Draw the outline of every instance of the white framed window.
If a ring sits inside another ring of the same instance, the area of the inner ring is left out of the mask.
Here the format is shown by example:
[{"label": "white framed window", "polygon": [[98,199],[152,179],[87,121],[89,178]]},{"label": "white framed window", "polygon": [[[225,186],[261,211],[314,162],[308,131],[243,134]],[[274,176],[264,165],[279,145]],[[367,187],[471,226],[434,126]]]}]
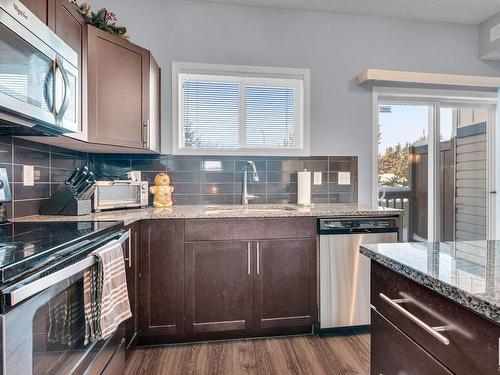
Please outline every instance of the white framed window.
[{"label": "white framed window", "polygon": [[172,116],[172,149],[174,154],[251,155],[309,155],[309,69],[265,67],[174,62],[172,66]]}]

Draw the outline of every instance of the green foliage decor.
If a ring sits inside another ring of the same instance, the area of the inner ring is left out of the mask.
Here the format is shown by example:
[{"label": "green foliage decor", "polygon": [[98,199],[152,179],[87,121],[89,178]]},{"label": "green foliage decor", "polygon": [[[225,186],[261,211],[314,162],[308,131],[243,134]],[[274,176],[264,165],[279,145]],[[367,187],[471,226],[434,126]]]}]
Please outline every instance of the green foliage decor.
[{"label": "green foliage decor", "polygon": [[115,13],[108,11],[105,7],[96,12],[91,11],[89,4],[85,2],[79,5],[76,0],[67,0],[72,3],[88,24],[89,24],[124,39],[128,39],[126,27],[116,25],[117,19]]}]

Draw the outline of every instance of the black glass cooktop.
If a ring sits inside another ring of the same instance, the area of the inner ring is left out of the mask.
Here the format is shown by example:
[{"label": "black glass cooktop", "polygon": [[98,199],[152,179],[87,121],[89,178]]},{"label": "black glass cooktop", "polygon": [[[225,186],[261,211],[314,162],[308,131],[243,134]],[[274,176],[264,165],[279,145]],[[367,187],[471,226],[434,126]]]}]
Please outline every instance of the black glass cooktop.
[{"label": "black glass cooktop", "polygon": [[8,281],[21,274],[43,265],[55,256],[60,257],[99,237],[122,227],[122,223],[118,222],[17,222],[0,224],[0,282]]}]

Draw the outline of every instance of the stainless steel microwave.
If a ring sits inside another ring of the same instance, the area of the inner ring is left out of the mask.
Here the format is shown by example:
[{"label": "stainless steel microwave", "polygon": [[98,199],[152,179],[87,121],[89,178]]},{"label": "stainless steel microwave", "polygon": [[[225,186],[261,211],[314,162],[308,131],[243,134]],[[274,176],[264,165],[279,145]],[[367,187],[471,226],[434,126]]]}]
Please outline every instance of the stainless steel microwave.
[{"label": "stainless steel microwave", "polygon": [[98,212],[108,209],[133,208],[144,207],[148,206],[148,182],[146,181],[118,180],[112,180],[108,181],[97,181],[93,197],[93,211]]},{"label": "stainless steel microwave", "polygon": [[78,54],[58,37],[55,33],[18,1],[14,0],[0,0],[0,134],[29,135],[59,135],[64,133],[77,131],[79,127],[79,87]]}]

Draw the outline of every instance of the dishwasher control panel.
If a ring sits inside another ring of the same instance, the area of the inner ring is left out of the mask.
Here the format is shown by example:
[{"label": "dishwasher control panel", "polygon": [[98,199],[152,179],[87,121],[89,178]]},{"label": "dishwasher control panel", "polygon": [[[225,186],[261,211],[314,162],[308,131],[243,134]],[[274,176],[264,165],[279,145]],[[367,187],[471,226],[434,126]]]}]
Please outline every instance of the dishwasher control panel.
[{"label": "dishwasher control panel", "polygon": [[318,234],[332,234],[355,233],[386,232],[393,232],[398,230],[398,223],[396,218],[322,218],[318,218]]}]

